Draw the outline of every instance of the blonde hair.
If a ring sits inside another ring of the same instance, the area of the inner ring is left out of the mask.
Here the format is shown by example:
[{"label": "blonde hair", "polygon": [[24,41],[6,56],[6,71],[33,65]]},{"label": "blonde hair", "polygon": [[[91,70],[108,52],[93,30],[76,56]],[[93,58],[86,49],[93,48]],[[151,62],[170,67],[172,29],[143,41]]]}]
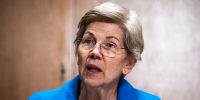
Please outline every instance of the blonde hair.
[{"label": "blonde hair", "polygon": [[[142,32],[142,26],[136,14],[132,11],[126,8],[124,8],[118,5],[108,2],[107,2],[97,6],[89,11],[83,16],[78,25],[79,30],[78,31],[76,35],[76,39],[75,40],[82,38],[86,29],[87,25],[88,25],[93,22],[98,21],[100,22],[115,23],[121,26],[124,32],[123,36],[123,40],[124,44],[127,49],[128,56],[129,54],[133,55],[137,60],[141,60],[141,55],[143,51],[144,46],[144,42]],[[78,52],[77,53],[78,45],[80,44],[75,44],[76,48],[76,56]]]}]

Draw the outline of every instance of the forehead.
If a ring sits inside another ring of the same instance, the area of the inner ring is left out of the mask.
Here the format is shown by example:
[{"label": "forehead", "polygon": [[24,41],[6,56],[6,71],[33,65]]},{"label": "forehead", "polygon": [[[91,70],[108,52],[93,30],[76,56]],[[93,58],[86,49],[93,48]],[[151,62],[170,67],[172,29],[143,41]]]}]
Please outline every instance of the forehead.
[{"label": "forehead", "polygon": [[122,41],[123,37],[123,31],[121,27],[120,26],[120,25],[114,23],[98,22],[94,22],[90,23],[87,27],[84,35],[92,35],[96,38],[103,39],[105,39],[109,37],[113,38],[112,37],[116,38],[120,41]]}]

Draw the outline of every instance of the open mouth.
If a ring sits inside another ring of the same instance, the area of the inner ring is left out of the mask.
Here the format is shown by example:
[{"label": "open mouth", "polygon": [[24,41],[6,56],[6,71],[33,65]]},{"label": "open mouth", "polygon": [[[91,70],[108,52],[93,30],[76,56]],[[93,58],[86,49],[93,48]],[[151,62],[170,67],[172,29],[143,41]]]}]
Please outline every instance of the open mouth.
[{"label": "open mouth", "polygon": [[94,65],[90,65],[92,64],[88,65],[87,64],[87,69],[88,71],[97,72],[102,72],[102,70],[96,66]]}]

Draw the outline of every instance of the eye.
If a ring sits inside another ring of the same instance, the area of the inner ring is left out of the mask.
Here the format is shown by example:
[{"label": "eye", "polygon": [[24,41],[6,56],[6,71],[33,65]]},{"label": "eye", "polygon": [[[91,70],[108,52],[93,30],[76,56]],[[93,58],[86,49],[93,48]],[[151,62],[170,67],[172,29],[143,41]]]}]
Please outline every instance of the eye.
[{"label": "eye", "polygon": [[83,39],[82,43],[83,41],[83,44],[90,45],[95,43],[93,39]]},{"label": "eye", "polygon": [[113,43],[106,43],[105,45],[107,49],[115,49],[117,46]]}]

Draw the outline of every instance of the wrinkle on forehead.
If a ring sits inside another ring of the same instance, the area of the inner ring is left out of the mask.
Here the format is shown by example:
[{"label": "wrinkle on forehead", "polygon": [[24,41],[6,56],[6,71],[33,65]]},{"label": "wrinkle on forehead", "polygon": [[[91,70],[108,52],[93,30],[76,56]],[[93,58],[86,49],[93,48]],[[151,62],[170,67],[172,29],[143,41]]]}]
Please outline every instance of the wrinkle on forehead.
[{"label": "wrinkle on forehead", "polygon": [[88,34],[92,36],[96,37],[96,38],[101,40],[108,39],[112,38],[115,39],[121,43],[119,44],[123,44],[123,31],[121,27],[120,26],[120,25],[114,23],[98,22],[94,22],[90,23],[87,27],[84,35],[87,34]]}]

